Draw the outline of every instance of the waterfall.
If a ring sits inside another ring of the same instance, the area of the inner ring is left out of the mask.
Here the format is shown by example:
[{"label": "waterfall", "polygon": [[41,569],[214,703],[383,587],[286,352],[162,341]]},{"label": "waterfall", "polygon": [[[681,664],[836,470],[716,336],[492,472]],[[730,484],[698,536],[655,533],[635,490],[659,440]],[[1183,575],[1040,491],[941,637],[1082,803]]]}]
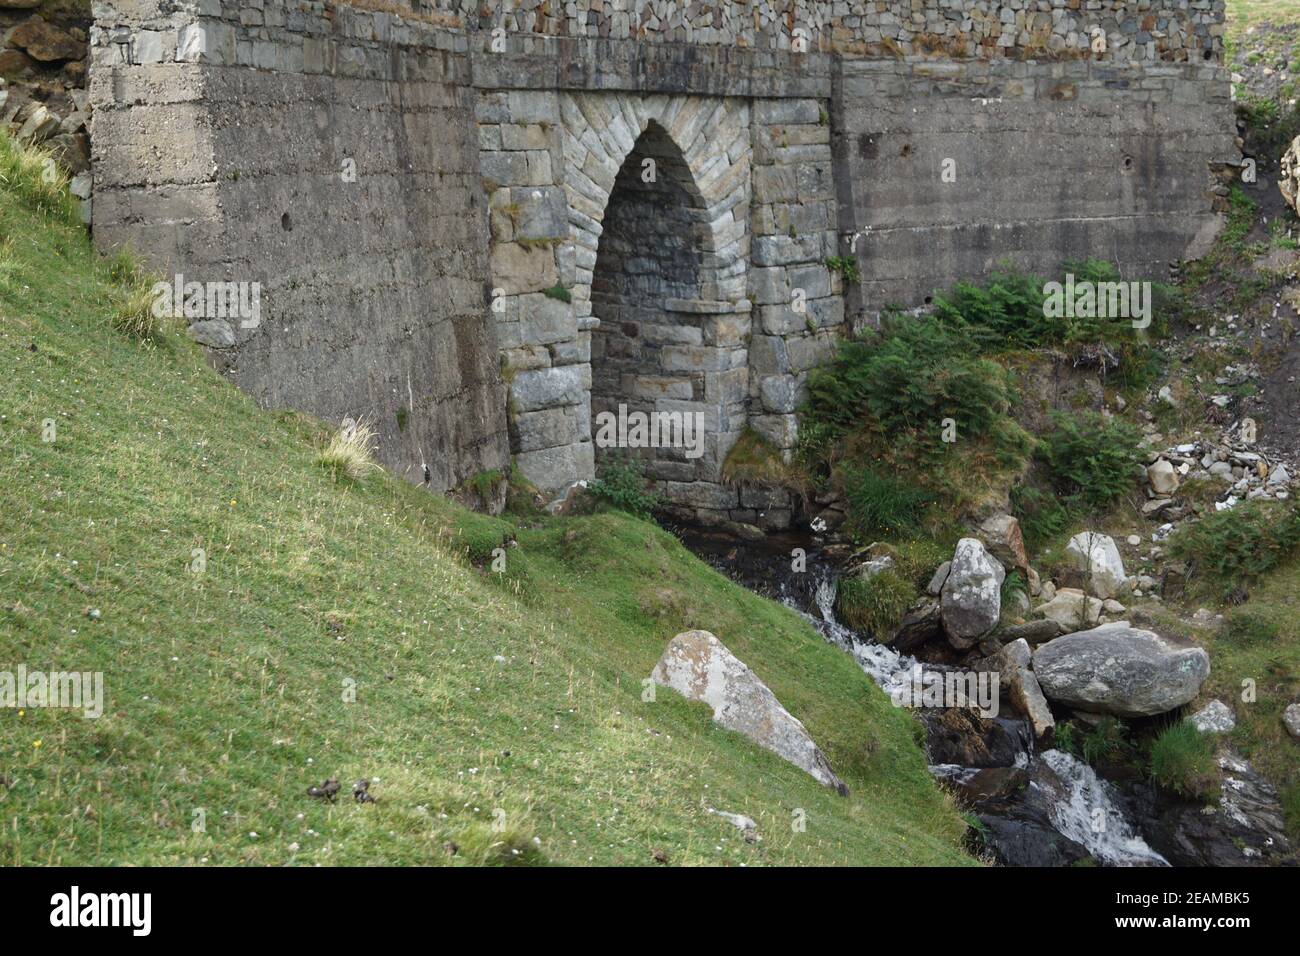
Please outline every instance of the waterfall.
[{"label": "waterfall", "polygon": [[1123,866],[1146,865],[1169,866],[1163,856],[1151,849],[1133,829],[1114,799],[1114,789],[1109,783],[1100,779],[1092,768],[1069,754],[1058,750],[1047,750],[1039,756],[1061,780],[1067,789],[1065,799],[1054,802],[1049,809],[1051,821],[1059,832],[1087,848],[1093,856],[1104,863]]}]

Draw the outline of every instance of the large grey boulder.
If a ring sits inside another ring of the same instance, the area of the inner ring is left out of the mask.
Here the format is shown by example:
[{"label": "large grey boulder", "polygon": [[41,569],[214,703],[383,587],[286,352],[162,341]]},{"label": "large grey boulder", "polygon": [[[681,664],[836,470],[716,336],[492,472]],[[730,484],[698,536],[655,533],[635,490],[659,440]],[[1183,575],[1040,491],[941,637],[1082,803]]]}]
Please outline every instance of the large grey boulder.
[{"label": "large grey boulder", "polygon": [[942,622],[950,643],[959,650],[969,648],[998,623],[1001,612],[1001,587],[1006,573],[1001,564],[989,553],[977,538],[961,538],[957,544],[947,577],[942,586],[940,608]]},{"label": "large grey boulder", "polygon": [[788,712],[764,683],[711,633],[703,630],[693,630],[676,635],[669,643],[651,675],[653,682],[678,692],[688,699],[702,701],[712,707],[714,721],[726,728],[740,733],[804,770],[821,783],[847,795],[847,788],[839,779],[800,721]]},{"label": "large grey boulder", "polygon": [[1148,716],[1166,712],[1192,701],[1210,672],[1209,658],[1204,648],[1181,646],[1152,631],[1134,627],[1124,620],[1059,637],[1038,647],[1033,654],[1033,670],[1045,695],[1054,702],[1087,711],[1126,717]]}]

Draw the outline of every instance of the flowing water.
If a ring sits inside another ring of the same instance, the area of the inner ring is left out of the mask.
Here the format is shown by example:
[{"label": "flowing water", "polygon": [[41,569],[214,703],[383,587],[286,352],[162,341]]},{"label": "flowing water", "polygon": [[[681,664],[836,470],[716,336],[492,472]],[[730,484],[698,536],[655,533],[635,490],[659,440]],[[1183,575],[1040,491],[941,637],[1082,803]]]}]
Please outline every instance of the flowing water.
[{"label": "flowing water", "polygon": [[[1064,865],[1089,856],[1109,866],[1167,866],[1167,861],[1147,845],[1127,818],[1117,789],[1068,753],[1052,749],[1036,754],[1027,722],[1020,718],[951,720],[927,707],[917,711],[926,726],[932,773],[953,787],[978,820],[987,850],[1006,865]],[[902,654],[838,622],[833,611],[839,571],[835,558],[822,551],[815,540],[794,534],[770,535],[761,542],[742,541],[721,533],[690,529],[677,532],[687,547],[718,570],[757,593],[779,601],[806,619],[827,641],[851,654],[867,675],[894,700],[907,700],[915,668],[943,669]]]}]

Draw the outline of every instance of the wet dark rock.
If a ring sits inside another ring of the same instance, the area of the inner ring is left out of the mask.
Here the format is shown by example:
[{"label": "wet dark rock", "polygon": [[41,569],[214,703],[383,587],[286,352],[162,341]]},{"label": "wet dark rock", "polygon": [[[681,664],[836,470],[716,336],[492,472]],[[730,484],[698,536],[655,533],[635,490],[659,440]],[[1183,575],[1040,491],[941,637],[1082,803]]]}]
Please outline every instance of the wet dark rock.
[{"label": "wet dark rock", "polygon": [[936,768],[937,773],[949,786],[963,802],[978,805],[992,800],[1012,797],[1024,789],[1029,783],[1029,771],[1020,767],[991,767],[987,768],[955,768],[940,770]]},{"label": "wet dark rock", "polygon": [[1132,788],[1131,810],[1148,843],[1174,865],[1228,867],[1275,865],[1294,858],[1285,833],[1283,813],[1276,791],[1245,759],[1227,747],[1217,755],[1222,780],[1219,800],[1206,803],[1181,800],[1148,784]]},{"label": "wet dark rock", "polygon": [[927,711],[921,716],[926,728],[926,746],[931,764],[953,764],[968,768],[1007,767],[1015,765],[1018,757],[1028,754],[1032,747],[1031,734],[1025,721],[1005,718],[984,718],[969,709],[950,708],[937,711]]},{"label": "wet dark rock", "polygon": [[928,643],[940,640],[944,637],[940,612],[940,601],[927,599],[920,602],[907,612],[894,634],[887,642],[889,646],[903,654],[914,655]]},{"label": "wet dark rock", "polygon": [[1056,801],[1064,798],[1068,788],[1051,767],[1036,760],[1028,771],[1022,771],[1024,784],[978,805],[977,816],[984,827],[983,844],[1000,864],[1012,866],[1056,867],[1073,865],[1089,858],[1090,854],[1087,848],[1059,832],[1052,822],[1050,807]]},{"label": "wet dark rock", "polygon": [[983,844],[999,863],[1005,866],[1045,867],[1058,867],[1074,865],[1090,858],[1087,849],[1056,831],[1047,819],[1017,808],[1003,816],[981,813],[976,815],[985,829],[982,839]]}]

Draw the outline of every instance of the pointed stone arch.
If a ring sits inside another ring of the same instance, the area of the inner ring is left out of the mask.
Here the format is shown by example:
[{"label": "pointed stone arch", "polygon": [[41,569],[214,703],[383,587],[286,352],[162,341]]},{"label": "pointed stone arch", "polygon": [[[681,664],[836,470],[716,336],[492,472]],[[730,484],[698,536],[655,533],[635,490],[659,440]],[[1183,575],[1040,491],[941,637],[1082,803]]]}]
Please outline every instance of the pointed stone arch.
[{"label": "pointed stone arch", "polygon": [[569,209],[570,237],[574,245],[576,270],[572,294],[577,314],[590,316],[590,285],[605,212],[619,171],[640,137],[652,122],[662,129],[681,154],[691,175],[686,187],[693,192],[707,216],[708,228],[704,249],[706,270],[713,278],[703,286],[702,298],[713,302],[739,304],[745,300],[749,236],[750,171],[751,157],[748,100],[681,95],[639,97],[631,94],[561,93],[559,105],[563,131],[564,187]]},{"label": "pointed stone arch", "polygon": [[[623,409],[688,416],[703,425],[703,447],[642,450],[649,476],[662,482],[669,496],[699,497],[701,489],[687,486],[720,482],[722,460],[744,427],[748,384],[749,303],[746,298],[750,173],[749,105],[744,101],[685,96],[636,96],[580,93],[562,95],[565,187],[575,259],[572,293],[575,313],[593,334],[591,409],[597,417],[594,437],[600,437],[599,416]],[[601,315],[613,305],[593,301],[593,280],[601,256],[606,217],[620,177],[643,175],[643,170],[626,168],[643,144],[656,144],[662,161],[681,168],[655,171],[679,184],[699,228],[691,228],[698,257],[688,292],[679,282],[664,285],[660,302],[642,302],[633,314]],[[621,360],[615,364],[606,351],[621,339]],[[617,325],[601,324],[617,317]]]},{"label": "pointed stone arch", "polygon": [[747,265],[750,252],[750,102],[744,99],[687,95],[514,90],[485,94],[479,103],[482,173],[491,211],[493,306],[506,381],[512,451],[522,472],[548,493],[562,492],[572,481],[594,477],[592,339],[602,317],[592,309],[592,282],[608,207],[621,168],[647,130],[653,128],[680,158],[680,180],[698,216],[699,281],[692,295],[670,298],[661,304],[699,329],[696,341],[679,343],[669,359],[693,380],[689,397],[674,396],[671,412],[696,412],[704,419],[705,451],[687,468],[665,469],[658,480],[690,488],[666,488],[670,496],[697,497],[720,479],[721,462],[744,426],[749,397],[747,347],[750,330]]}]

